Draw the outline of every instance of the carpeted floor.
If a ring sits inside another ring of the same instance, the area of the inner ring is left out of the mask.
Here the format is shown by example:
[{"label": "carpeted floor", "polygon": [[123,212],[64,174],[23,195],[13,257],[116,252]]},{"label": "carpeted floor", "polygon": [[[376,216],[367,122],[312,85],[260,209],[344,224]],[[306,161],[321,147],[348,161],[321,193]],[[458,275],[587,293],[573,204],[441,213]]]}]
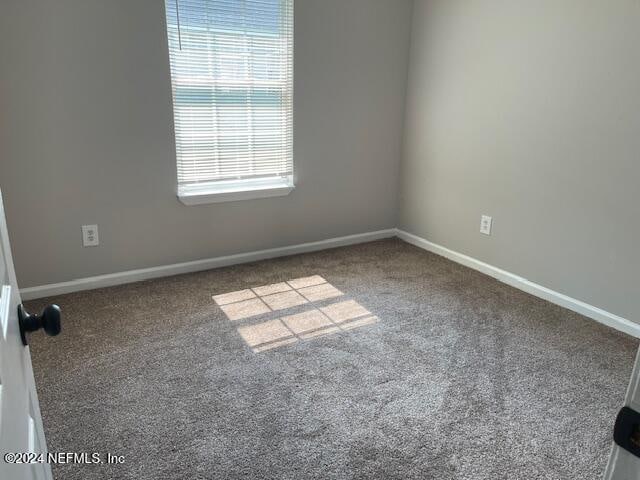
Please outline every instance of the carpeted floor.
[{"label": "carpeted floor", "polygon": [[[611,427],[628,383],[637,341],[571,312],[528,295],[471,270],[395,239],[29,302],[28,309],[38,310],[49,301],[59,302],[64,314],[62,336],[45,339],[41,333],[32,336],[33,362],[50,451],[108,453],[125,456],[122,465],[54,465],[56,479],[441,479],[600,479],[611,445]],[[279,284],[266,289],[244,290],[271,284]]]}]

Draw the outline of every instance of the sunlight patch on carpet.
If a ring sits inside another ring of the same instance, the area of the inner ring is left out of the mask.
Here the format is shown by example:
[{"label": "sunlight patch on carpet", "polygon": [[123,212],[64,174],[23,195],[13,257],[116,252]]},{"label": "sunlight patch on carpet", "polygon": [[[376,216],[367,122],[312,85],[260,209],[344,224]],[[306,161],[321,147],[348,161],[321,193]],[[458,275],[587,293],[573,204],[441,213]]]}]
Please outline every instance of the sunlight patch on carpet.
[{"label": "sunlight patch on carpet", "polygon": [[[230,321],[244,323],[236,329],[240,336],[255,353],[262,352],[297,342],[346,331],[377,323],[379,319],[363,306],[353,299],[344,300],[344,293],[329,283],[320,274],[213,296],[213,299]],[[306,306],[304,311],[269,320],[262,318],[268,313],[290,309],[301,306]],[[316,306],[315,302],[324,302],[335,299],[333,303]],[[243,324],[248,320],[253,320],[253,324]]]}]

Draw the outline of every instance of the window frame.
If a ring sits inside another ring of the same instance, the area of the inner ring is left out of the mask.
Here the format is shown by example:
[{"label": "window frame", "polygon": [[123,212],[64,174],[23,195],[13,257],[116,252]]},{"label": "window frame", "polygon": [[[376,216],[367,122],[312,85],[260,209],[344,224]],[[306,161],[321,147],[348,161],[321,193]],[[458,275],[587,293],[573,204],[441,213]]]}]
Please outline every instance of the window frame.
[{"label": "window frame", "polygon": [[[176,194],[180,202],[188,206],[256,199],[287,196],[295,189],[295,169],[293,147],[294,88],[294,0],[291,0],[291,34],[289,46],[289,65],[291,82],[288,91],[290,98],[290,110],[288,114],[291,120],[290,131],[290,150],[289,154],[290,171],[288,175],[238,179],[218,180],[188,183],[181,183],[177,175],[176,180]],[[173,117],[174,135],[174,145],[176,149],[176,167],[179,167],[176,122],[176,86],[174,82],[173,65],[171,65],[170,70],[171,92],[172,90],[171,104]],[[167,14],[165,14],[165,32],[167,36],[167,44],[170,63],[174,61],[171,58],[171,46],[169,42],[169,23]]]}]

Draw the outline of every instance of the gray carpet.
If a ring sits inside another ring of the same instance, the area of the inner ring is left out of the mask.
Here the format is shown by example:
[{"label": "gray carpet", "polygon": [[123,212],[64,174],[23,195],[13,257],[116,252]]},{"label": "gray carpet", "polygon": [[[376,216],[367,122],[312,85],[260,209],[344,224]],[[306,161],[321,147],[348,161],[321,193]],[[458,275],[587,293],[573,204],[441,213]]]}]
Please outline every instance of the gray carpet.
[{"label": "gray carpet", "polygon": [[[28,307],[35,311],[51,300],[60,304],[65,316],[62,336],[45,339],[40,332],[32,338],[33,362],[50,451],[107,452],[126,457],[123,465],[54,465],[56,479],[443,479],[599,479],[606,464],[613,420],[623,398],[638,342],[581,316],[528,295],[471,270],[395,239],[29,302]],[[329,283],[306,295],[315,301],[286,302],[300,297],[288,283],[285,296],[260,299],[253,291],[236,294],[246,307],[218,305],[212,296],[316,275]],[[346,310],[335,307],[335,303],[352,302]],[[335,287],[338,296],[321,299]],[[369,321],[343,322],[359,316]]]}]

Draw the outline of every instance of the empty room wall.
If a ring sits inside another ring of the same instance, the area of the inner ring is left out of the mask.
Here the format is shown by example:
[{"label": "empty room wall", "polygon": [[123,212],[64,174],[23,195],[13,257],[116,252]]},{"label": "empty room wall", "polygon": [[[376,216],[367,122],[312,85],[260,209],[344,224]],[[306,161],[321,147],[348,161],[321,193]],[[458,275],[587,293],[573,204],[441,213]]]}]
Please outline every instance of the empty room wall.
[{"label": "empty room wall", "polygon": [[[400,228],[626,318],[640,322],[640,207],[638,202],[640,168],[640,3],[636,0],[417,0],[414,7],[401,185]],[[478,233],[481,214],[494,216],[493,236],[487,237]]]},{"label": "empty room wall", "polygon": [[[163,0],[10,0],[2,3],[0,30],[0,178],[20,287],[60,282],[83,277],[270,248],[395,227],[411,8],[410,0],[295,0],[295,145],[296,191],[286,197],[189,207],[182,205],[175,196],[176,174],[169,66]],[[81,224],[99,224],[101,246],[94,248],[81,247]]]}]

